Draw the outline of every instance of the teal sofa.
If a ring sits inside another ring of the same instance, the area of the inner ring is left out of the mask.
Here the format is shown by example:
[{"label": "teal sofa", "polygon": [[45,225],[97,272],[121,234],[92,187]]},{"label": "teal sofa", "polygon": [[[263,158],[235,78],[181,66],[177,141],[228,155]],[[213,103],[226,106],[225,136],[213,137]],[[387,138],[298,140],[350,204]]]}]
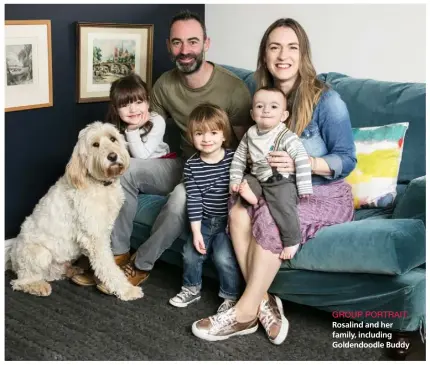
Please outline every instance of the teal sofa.
[{"label": "teal sofa", "polygon": [[[376,126],[409,121],[409,128],[406,134],[402,161],[398,181],[398,194],[393,208],[387,209],[367,209],[357,210],[353,222],[325,228],[303,246],[293,260],[284,262],[269,290],[285,300],[315,307],[328,312],[364,312],[358,320],[377,322],[381,320],[391,323],[393,331],[410,332],[423,328],[425,319],[425,190],[426,181],[425,160],[425,103],[426,93],[425,84],[388,82],[352,78],[338,73],[327,73],[318,76],[338,92],[347,105],[353,127]],[[167,198],[162,196],[140,195],[131,241],[134,248],[145,242],[154,220]],[[164,261],[182,266],[181,249],[183,244],[191,235],[185,231],[161,257]],[[224,66],[245,81],[252,95],[256,89],[252,71]],[[178,131],[171,122],[167,134],[167,140],[173,149],[178,148]],[[408,314],[398,318],[381,318],[371,312],[406,312]],[[209,275],[213,274],[209,263],[205,272]]]}]

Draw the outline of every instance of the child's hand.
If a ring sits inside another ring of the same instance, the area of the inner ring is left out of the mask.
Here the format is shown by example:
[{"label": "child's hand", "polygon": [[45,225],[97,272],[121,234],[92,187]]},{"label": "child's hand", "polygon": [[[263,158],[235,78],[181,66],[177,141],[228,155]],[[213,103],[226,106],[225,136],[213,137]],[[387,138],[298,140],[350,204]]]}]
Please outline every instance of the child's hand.
[{"label": "child's hand", "polygon": [[301,194],[303,195],[299,195],[299,198],[310,198],[312,194]]},{"label": "child's hand", "polygon": [[237,184],[231,184],[230,187],[230,193],[238,193],[239,191],[239,186],[241,185]]},{"label": "child's hand", "polygon": [[130,121],[126,122],[128,124],[127,129],[127,131],[132,131],[138,129],[144,125],[148,122],[150,118],[150,114],[148,110],[144,111],[143,111],[140,118],[134,123]]},{"label": "child's hand", "polygon": [[201,233],[197,234],[193,234],[193,243],[195,248],[200,254],[205,255],[206,253],[206,249],[203,237]]}]

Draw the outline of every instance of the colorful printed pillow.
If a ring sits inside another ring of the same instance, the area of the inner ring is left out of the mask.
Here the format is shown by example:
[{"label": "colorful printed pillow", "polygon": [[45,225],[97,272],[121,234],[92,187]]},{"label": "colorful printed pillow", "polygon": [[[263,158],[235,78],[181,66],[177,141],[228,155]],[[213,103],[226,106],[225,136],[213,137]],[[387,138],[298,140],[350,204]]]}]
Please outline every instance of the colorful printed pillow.
[{"label": "colorful printed pillow", "polygon": [[379,127],[353,128],[354,141],[356,147],[357,163],[356,167],[345,180],[351,185],[354,199],[354,207],[357,209],[362,208],[389,207],[394,201],[396,194],[397,181],[402,155],[404,139],[409,123],[398,123]]}]

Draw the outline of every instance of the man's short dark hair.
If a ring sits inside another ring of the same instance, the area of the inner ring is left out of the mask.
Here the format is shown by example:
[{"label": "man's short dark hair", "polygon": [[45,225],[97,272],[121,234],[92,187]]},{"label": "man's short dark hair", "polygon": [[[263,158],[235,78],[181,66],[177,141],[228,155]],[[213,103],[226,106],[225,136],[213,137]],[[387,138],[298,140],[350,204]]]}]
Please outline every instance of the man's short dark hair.
[{"label": "man's short dark hair", "polygon": [[206,27],[204,22],[198,14],[194,12],[192,12],[188,10],[182,10],[173,17],[170,23],[170,30],[175,22],[179,21],[196,20],[201,26],[203,31],[204,39],[205,41],[207,37]]}]

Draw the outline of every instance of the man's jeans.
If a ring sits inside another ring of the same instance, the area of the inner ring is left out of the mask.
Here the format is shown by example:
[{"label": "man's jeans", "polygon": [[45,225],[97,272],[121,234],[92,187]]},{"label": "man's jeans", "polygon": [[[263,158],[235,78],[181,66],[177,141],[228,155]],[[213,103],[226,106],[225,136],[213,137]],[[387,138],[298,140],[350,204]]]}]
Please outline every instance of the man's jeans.
[{"label": "man's jeans", "polygon": [[184,244],[183,251],[183,286],[192,289],[195,291],[200,291],[202,284],[202,271],[203,263],[210,254],[218,273],[220,284],[219,297],[226,299],[236,300],[240,297],[243,286],[243,280],[234,251],[231,241],[226,233],[227,217],[214,217],[207,219],[203,219],[201,223],[201,231],[205,244],[207,255],[200,254],[195,248],[191,238]]},{"label": "man's jeans", "polygon": [[187,227],[186,204],[186,195],[184,185],[180,183],[182,179],[184,162],[182,158],[170,159],[147,159],[147,160],[132,158],[129,168],[121,178],[121,183],[125,196],[125,201],[115,222],[111,236],[111,244],[114,255],[123,254],[130,251],[130,239],[133,227],[133,222],[137,209],[139,193],[159,195],[169,195],[168,200],[160,212],[153,225],[150,236],[138,249],[135,262],[136,268],[147,271],[152,269],[155,262],[167,248],[169,248]]}]

